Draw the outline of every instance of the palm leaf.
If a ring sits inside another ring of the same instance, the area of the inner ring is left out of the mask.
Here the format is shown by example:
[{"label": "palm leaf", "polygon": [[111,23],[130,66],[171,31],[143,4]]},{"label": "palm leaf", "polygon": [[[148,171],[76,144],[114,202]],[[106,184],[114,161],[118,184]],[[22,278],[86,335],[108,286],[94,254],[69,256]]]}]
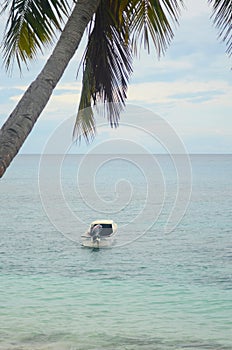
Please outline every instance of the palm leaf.
[{"label": "palm leaf", "polygon": [[232,4],[231,0],[207,0],[210,1],[208,2],[213,4],[213,16],[212,14],[213,21],[216,26],[219,30],[219,36],[225,43],[226,41],[228,55],[229,54],[230,56],[232,52]]},{"label": "palm leaf", "polygon": [[150,51],[150,37],[159,56],[164,53],[174,35],[170,22],[177,24],[183,2],[182,0],[165,0],[161,1],[157,0],[131,0],[128,9],[128,15],[130,18],[130,23],[132,44],[135,55],[141,47],[142,43],[147,50]]},{"label": "palm leaf", "polygon": [[[95,123],[93,106],[96,106],[98,102],[103,102],[105,105],[103,112],[107,117],[112,127],[117,127],[119,122],[120,114],[125,104],[128,81],[132,70],[132,50],[136,54],[143,41],[149,52],[151,38],[159,55],[165,51],[173,35],[172,27],[169,22],[177,23],[183,1],[181,0],[166,0],[162,1],[154,0],[102,0],[95,17],[90,33],[87,48],[83,60],[83,80],[81,98],[77,117],[74,129],[74,135],[80,139],[83,136],[88,141],[93,138],[96,130]],[[87,112],[82,112],[87,107]]]},{"label": "palm leaf", "polygon": [[87,142],[90,142],[94,137],[96,129],[95,126],[95,120],[93,112],[91,105],[91,101],[92,93],[93,88],[91,83],[92,81],[93,72],[91,71],[91,67],[88,60],[86,65],[84,75],[83,73],[83,78],[82,91],[79,105],[79,109],[75,124],[73,135],[74,136],[76,135],[79,139],[80,142],[83,135]]},{"label": "palm leaf", "polygon": [[14,60],[16,60],[21,71],[21,62],[27,63],[27,59],[33,59],[36,55],[38,50],[42,50],[42,48],[52,42],[55,35],[56,30],[61,30],[61,25],[63,22],[63,17],[68,15],[69,11],[69,7],[68,0],[5,0],[1,13],[9,10],[9,17],[5,29],[3,41],[3,55],[6,68],[8,70],[13,67]]},{"label": "palm leaf", "polygon": [[[132,58],[131,51],[128,39],[128,28],[122,20],[120,6],[115,6],[115,2],[111,0],[102,0],[95,17],[93,28],[90,34],[86,51],[84,55],[83,66],[83,73],[82,90],[79,108],[74,130],[74,134],[79,138],[83,136],[87,141],[95,135],[95,120],[93,117],[94,110],[91,108],[99,102],[103,102],[105,108],[103,108],[103,114],[108,118],[109,122],[112,127],[117,127],[121,110],[122,110],[125,103],[127,87],[130,75],[132,71]],[[87,108],[86,112],[82,111]]]}]

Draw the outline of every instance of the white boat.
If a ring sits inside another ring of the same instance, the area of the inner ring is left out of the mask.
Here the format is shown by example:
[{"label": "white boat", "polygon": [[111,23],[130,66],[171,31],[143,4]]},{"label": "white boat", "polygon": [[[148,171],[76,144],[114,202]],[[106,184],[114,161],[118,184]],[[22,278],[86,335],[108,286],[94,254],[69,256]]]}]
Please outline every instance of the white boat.
[{"label": "white boat", "polygon": [[105,248],[109,247],[113,244],[117,230],[117,224],[112,220],[96,220],[91,223],[89,228],[81,237],[81,242],[82,246],[86,247],[95,248]]}]

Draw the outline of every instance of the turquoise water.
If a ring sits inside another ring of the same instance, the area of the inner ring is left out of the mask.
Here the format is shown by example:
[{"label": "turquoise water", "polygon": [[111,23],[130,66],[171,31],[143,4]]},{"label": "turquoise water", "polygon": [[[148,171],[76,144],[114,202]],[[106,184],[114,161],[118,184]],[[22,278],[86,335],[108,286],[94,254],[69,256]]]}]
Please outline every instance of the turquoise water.
[{"label": "turquoise water", "polygon": [[[98,350],[102,349],[129,350],[209,349],[226,350],[232,349],[232,215],[232,156],[191,156],[193,180],[192,196],[186,213],[181,222],[171,234],[165,236],[161,227],[167,219],[175,185],[175,176],[166,158],[162,156],[161,162],[167,170],[165,174],[167,195],[159,220],[144,235],[132,243],[110,249],[94,250],[81,248],[78,238],[74,241],[61,234],[51,223],[42,206],[38,189],[38,156],[19,156],[0,183],[1,206],[0,221],[0,349],[25,350],[33,349]],[[146,201],[143,196],[146,191],[143,173],[129,167],[123,159],[117,164],[110,164],[96,179],[96,187],[101,195],[106,195],[108,202],[114,197],[114,192],[104,189],[114,187],[115,180],[119,174],[132,179],[133,186],[138,186],[127,207],[116,213],[114,219],[119,224],[118,241],[122,235],[133,239],[133,234],[139,237],[143,227],[151,218],[146,216],[133,232],[130,225],[125,226],[126,221],[131,222]],[[101,215],[80,203],[80,197],[74,195],[76,163],[71,155],[64,165],[63,188],[71,209],[82,216],[85,223],[89,223],[95,214]],[[58,203],[54,192],[54,206]],[[90,179],[86,176],[86,189]]]}]

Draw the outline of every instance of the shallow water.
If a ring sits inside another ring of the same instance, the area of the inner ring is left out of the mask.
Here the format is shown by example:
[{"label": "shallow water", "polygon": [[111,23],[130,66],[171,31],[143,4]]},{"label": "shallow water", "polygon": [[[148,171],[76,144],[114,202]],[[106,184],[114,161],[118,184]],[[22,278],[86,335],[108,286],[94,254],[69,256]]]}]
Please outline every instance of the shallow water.
[{"label": "shallow water", "polygon": [[[147,203],[142,194],[147,193],[143,174],[121,160],[105,168],[96,177],[96,190],[109,201],[114,200],[115,192],[109,189],[114,188],[117,177],[129,178],[135,190],[128,203],[112,217],[119,223],[118,241],[129,242],[125,246],[102,250],[81,249],[79,239],[81,233],[76,226],[76,240],[70,240],[53,226],[42,207],[38,189],[38,156],[18,156],[0,184],[1,204],[0,255],[0,349],[24,350],[31,349],[84,349],[149,350],[207,349],[228,350],[232,348],[232,321],[231,317],[232,305],[232,222],[231,218],[232,196],[232,156],[219,156],[191,156],[193,175],[193,188],[190,204],[181,222],[170,235],[163,234],[163,225],[169,214],[170,203],[174,198],[175,176],[163,155],[161,161],[165,168],[166,194],[161,212],[156,222],[139,238],[145,225],[152,224],[149,209],[143,222],[133,227],[133,220]],[[75,163],[71,155],[65,163],[62,175],[63,189],[71,211],[82,217],[85,225],[102,214],[81,202],[80,194],[75,191]],[[88,192],[89,177],[82,185]],[[160,195],[154,199],[153,205],[159,205]],[[58,203],[54,192],[54,205]],[[131,243],[135,235],[138,239]]]}]

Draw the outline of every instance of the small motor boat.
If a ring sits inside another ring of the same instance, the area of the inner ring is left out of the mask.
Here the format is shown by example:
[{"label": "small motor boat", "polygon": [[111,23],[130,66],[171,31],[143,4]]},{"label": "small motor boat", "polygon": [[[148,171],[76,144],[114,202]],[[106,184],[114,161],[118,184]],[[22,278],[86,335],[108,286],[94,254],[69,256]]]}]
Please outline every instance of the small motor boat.
[{"label": "small motor boat", "polygon": [[95,248],[104,248],[112,246],[113,243],[117,232],[117,224],[112,220],[96,220],[91,223],[89,228],[81,237],[81,242],[82,246],[86,247]]}]

